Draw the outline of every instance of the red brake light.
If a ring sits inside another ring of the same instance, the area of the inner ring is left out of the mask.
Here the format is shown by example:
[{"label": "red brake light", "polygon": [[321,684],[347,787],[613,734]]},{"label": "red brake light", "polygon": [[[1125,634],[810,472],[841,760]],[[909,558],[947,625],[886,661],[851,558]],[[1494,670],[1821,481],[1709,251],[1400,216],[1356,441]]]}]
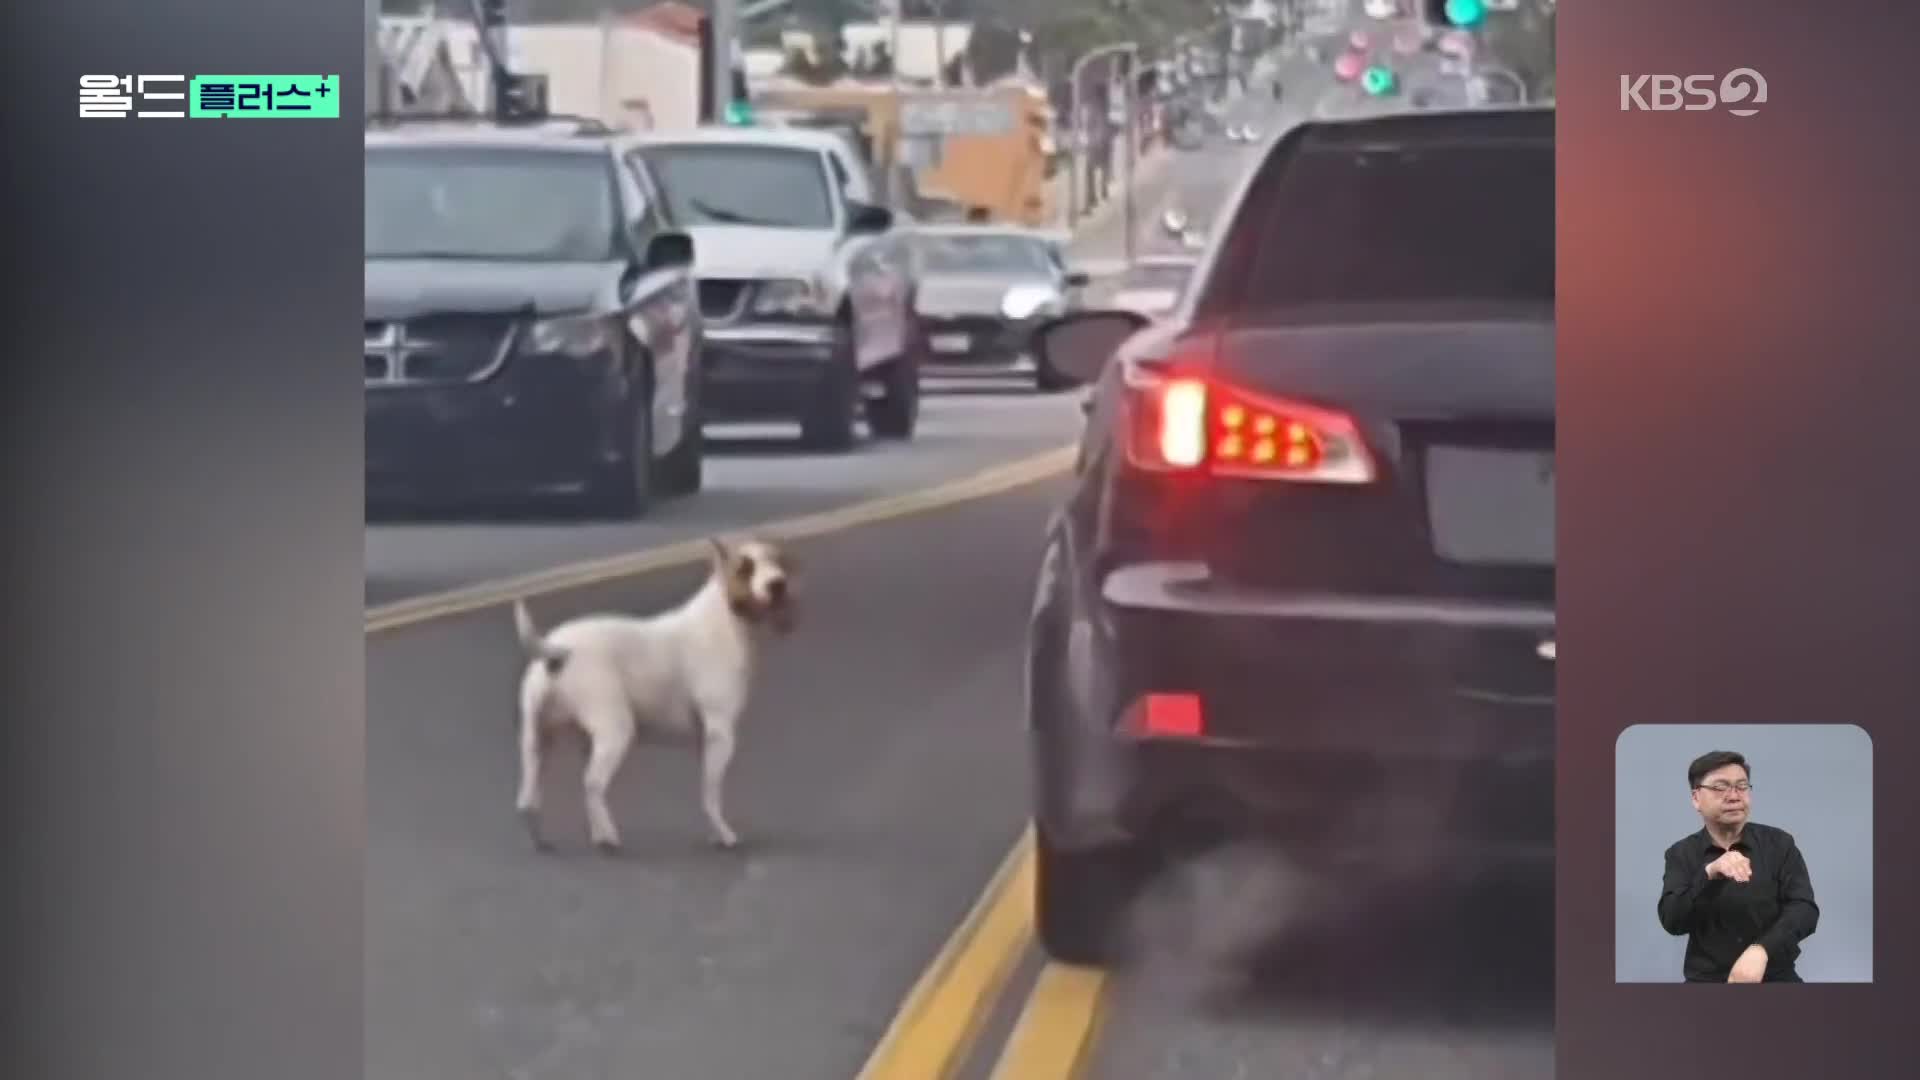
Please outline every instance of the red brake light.
[{"label": "red brake light", "polygon": [[1133,386],[1128,457],[1136,467],[1156,471],[1206,471],[1213,474],[1324,483],[1365,484],[1375,479],[1375,466],[1353,419],[1344,413],[1240,390],[1194,375],[1170,377],[1145,376]]},{"label": "red brake light", "polygon": [[1193,738],[1202,736],[1205,730],[1202,700],[1198,695],[1190,693],[1149,693],[1139,702],[1138,733],[1148,737],[1178,737]]}]

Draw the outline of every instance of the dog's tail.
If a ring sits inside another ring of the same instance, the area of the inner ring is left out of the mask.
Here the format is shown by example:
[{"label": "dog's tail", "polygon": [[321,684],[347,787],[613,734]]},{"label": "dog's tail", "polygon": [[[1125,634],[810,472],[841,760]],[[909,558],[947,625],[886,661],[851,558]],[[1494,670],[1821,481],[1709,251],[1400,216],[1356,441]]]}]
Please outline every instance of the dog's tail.
[{"label": "dog's tail", "polygon": [[558,674],[567,661],[569,654],[566,650],[550,643],[539,633],[523,600],[514,601],[514,616],[516,631],[520,645],[530,658],[541,660],[549,675]]}]

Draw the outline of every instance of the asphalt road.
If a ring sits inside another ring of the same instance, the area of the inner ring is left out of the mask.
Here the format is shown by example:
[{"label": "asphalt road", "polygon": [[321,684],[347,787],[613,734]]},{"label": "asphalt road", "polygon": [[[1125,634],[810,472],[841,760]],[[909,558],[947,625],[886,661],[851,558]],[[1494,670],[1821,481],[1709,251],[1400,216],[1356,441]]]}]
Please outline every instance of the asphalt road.
[{"label": "asphalt road", "polygon": [[[1061,488],[1046,481],[1034,488],[795,544],[805,569],[801,626],[766,650],[763,678],[744,727],[728,811],[746,846],[736,854],[709,849],[696,805],[696,759],[679,748],[636,753],[614,787],[628,852],[614,861],[588,853],[573,762],[558,766],[547,790],[556,855],[532,854],[512,812],[516,767],[512,701],[521,662],[507,613],[497,607],[370,638],[367,659],[367,1076],[376,1080],[584,1080],[603,1077],[845,1079],[856,1072],[900,1000],[1017,837],[1024,817],[1018,637],[1029,602],[1045,514]],[[700,570],[666,571],[534,602],[541,625],[591,609],[657,610],[695,587]]]},{"label": "asphalt road", "polygon": [[977,379],[945,383],[931,380],[918,435],[908,443],[863,441],[851,455],[817,455],[795,450],[793,431],[780,426],[715,426],[710,435],[705,490],[692,498],[661,501],[640,521],[625,523],[583,521],[537,511],[490,520],[458,519],[370,522],[366,531],[366,602],[372,606],[579,561],[601,558],[936,485],[1070,443],[1081,418],[1072,395],[1039,395],[1027,384]]},{"label": "asphalt road", "polygon": [[[521,661],[505,611],[494,606],[368,637],[367,1076],[387,1080],[631,1077],[844,1079],[858,1071],[910,986],[970,906],[1024,824],[1018,649],[1045,517],[1060,488],[1046,481],[1005,495],[794,544],[805,565],[801,629],[771,646],[734,773],[729,812],[746,845],[736,854],[709,849],[695,803],[695,759],[683,749],[634,756],[613,795],[629,851],[616,861],[586,853],[575,766],[549,781],[550,822],[562,852],[545,858],[530,852],[511,810],[516,765],[512,701]],[[374,522],[366,529],[367,602],[371,606],[913,491],[1067,444],[1080,423],[1074,395],[1037,395],[1023,382],[931,379],[919,436],[910,443],[868,443],[849,456],[800,455],[783,427],[715,428],[706,490],[630,524],[588,524],[535,513],[516,518]],[[533,604],[543,626],[587,609],[658,610],[695,588],[701,571],[688,566],[570,591]],[[1094,220],[1087,235],[1120,248],[1114,221]]]}]

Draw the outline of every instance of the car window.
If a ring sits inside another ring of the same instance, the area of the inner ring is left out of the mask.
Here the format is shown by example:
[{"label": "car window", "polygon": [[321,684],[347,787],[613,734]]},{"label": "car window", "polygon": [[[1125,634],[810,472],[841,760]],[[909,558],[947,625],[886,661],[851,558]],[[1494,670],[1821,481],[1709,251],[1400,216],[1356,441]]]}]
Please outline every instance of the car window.
[{"label": "car window", "polygon": [[1278,166],[1285,169],[1262,211],[1255,259],[1243,299],[1255,311],[1317,305],[1488,302],[1551,303],[1555,294],[1555,159],[1550,141],[1481,143],[1405,150],[1307,149]]},{"label": "car window", "polygon": [[367,258],[500,259],[522,261],[603,261],[619,256],[618,225],[612,170],[605,155],[546,152],[516,148],[394,147],[370,149],[365,154],[363,246]]},{"label": "car window", "polygon": [[1043,272],[1048,264],[1040,246],[1021,237],[992,235],[974,236],[964,235],[927,236],[920,246],[923,265],[930,271],[952,273]]},{"label": "car window", "polygon": [[648,146],[639,151],[654,175],[676,219],[690,225],[738,225],[779,228],[824,229],[835,226],[835,201],[820,154],[813,149],[770,146],[683,143]]}]

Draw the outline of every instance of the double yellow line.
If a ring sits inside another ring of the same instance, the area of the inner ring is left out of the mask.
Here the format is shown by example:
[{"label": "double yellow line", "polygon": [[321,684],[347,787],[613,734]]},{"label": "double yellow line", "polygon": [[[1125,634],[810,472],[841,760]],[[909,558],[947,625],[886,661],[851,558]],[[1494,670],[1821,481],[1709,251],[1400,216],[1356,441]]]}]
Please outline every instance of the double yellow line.
[{"label": "double yellow line", "polygon": [[[518,599],[576,589],[651,572],[706,561],[710,550],[704,537],[607,558],[574,563],[544,571],[421,596],[369,608],[365,615],[365,634],[370,635],[505,604]],[[924,490],[879,498],[811,515],[719,531],[727,535],[748,534],[772,541],[789,541],[832,533],[946,507],[1008,491],[1062,472],[1071,465],[1076,450],[1069,446],[1021,459]]]},{"label": "double yellow line", "polygon": [[[980,1035],[1033,940],[1032,901],[1035,871],[1032,830],[1028,829],[1005,859],[978,900],[914,985],[857,1080],[950,1080],[972,1060]],[[1104,1014],[1105,974],[1096,970],[1049,963],[1043,967],[995,1064],[991,1080],[1078,1080],[1088,1068]]]}]

